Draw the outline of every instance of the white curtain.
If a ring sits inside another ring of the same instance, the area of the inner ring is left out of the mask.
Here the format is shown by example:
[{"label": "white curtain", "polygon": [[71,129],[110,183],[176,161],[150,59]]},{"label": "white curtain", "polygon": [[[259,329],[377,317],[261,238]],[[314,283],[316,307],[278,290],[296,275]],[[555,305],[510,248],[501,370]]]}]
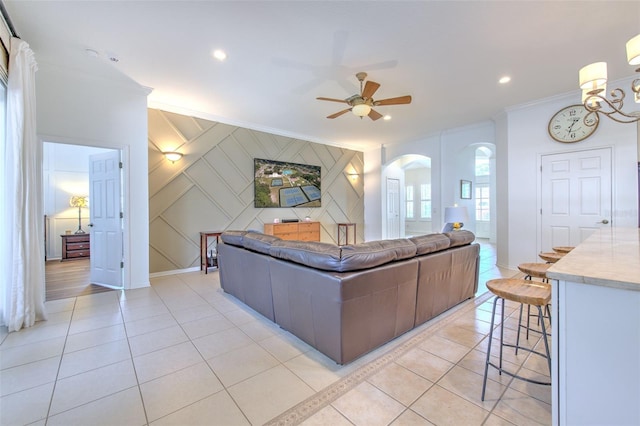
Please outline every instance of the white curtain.
[{"label": "white curtain", "polygon": [[7,89],[7,112],[6,143],[4,153],[3,211],[0,223],[2,227],[0,263],[2,298],[2,323],[7,326],[10,332],[34,325],[36,321],[46,319],[44,304],[44,218],[42,190],[42,145],[37,137],[36,127],[35,78],[37,67],[33,52],[27,43],[17,38],[12,38],[9,62],[9,73]]}]

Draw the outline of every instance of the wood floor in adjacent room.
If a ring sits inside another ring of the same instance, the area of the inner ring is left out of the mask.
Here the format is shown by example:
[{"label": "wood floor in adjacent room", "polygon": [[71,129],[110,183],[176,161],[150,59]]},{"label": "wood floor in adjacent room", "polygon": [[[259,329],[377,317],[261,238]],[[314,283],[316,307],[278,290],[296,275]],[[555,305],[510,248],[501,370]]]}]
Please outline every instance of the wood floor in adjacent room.
[{"label": "wood floor in adjacent room", "polygon": [[111,291],[112,289],[90,283],[90,263],[89,259],[82,259],[70,261],[62,262],[58,260],[45,261],[46,301],[56,300],[61,299]]}]

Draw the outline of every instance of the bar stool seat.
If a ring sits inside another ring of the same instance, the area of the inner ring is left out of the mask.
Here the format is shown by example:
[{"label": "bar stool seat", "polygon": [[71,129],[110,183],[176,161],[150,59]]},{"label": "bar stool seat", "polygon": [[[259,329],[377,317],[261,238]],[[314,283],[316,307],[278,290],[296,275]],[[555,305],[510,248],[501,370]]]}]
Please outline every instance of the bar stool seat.
[{"label": "bar stool seat", "polygon": [[539,257],[547,262],[552,263],[554,263],[561,259],[566,253],[550,252],[541,252],[540,254],[539,252]]},{"label": "bar stool seat", "polygon": [[522,263],[518,265],[518,269],[526,275],[525,280],[528,277],[533,277],[542,279],[547,281],[546,271],[553,265],[549,263],[537,263]]},{"label": "bar stool seat", "polygon": [[[525,280],[530,280],[533,278],[538,278],[547,283],[550,282],[546,275],[547,270],[552,266],[552,263],[539,263],[522,263],[518,265],[518,269],[525,274]],[[526,339],[529,339],[529,332],[531,331],[530,324],[530,320],[531,316],[537,317],[539,322],[540,320],[535,313],[533,316],[531,313],[531,305],[527,305],[527,311],[526,334]],[[520,316],[519,321],[523,320],[522,319],[523,303],[520,306]],[[548,305],[545,309],[547,310],[548,318],[550,318],[550,310]],[[518,329],[518,342],[519,338],[520,329]]]},{"label": "bar stool seat", "polygon": [[[482,401],[484,401],[489,366],[496,368],[500,374],[504,373],[517,379],[541,385],[550,385],[550,382],[543,382],[527,378],[503,369],[503,346],[512,347],[530,352],[546,358],[549,370],[549,374],[551,377],[551,359],[546,328],[544,320],[541,321],[541,332],[545,348],[545,354],[532,349],[519,346],[519,337],[515,345],[504,343],[504,301],[507,300],[536,307],[538,311],[539,318],[544,318],[542,309],[549,305],[551,298],[551,287],[549,283],[513,278],[501,278],[487,281],[486,286],[496,297],[494,301],[483,382]],[[500,332],[500,348],[499,365],[494,364],[490,359],[495,320],[496,309],[498,300],[502,301]]]},{"label": "bar stool seat", "polygon": [[557,247],[552,247],[552,250],[555,252],[560,253],[564,253],[564,254],[568,253],[574,249],[576,247],[570,246],[555,246]]}]

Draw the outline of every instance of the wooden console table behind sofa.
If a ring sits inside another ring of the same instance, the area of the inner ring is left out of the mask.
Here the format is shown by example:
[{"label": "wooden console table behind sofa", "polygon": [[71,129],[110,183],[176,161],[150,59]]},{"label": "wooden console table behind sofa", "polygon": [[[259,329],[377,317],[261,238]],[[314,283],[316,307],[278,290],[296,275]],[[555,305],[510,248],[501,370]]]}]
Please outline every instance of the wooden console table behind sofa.
[{"label": "wooden console table behind sofa", "polygon": [[308,222],[277,223],[270,223],[264,224],[264,233],[268,235],[272,235],[280,238],[284,240],[313,241],[320,241],[320,222]]}]

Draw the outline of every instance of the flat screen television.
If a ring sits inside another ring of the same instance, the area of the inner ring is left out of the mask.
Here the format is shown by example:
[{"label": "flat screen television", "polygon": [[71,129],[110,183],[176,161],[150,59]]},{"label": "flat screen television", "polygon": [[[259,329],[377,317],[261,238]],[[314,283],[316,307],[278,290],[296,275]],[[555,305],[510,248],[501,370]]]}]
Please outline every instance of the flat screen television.
[{"label": "flat screen television", "polygon": [[254,163],[254,207],[259,208],[321,207],[321,167],[317,166],[255,158]]}]

